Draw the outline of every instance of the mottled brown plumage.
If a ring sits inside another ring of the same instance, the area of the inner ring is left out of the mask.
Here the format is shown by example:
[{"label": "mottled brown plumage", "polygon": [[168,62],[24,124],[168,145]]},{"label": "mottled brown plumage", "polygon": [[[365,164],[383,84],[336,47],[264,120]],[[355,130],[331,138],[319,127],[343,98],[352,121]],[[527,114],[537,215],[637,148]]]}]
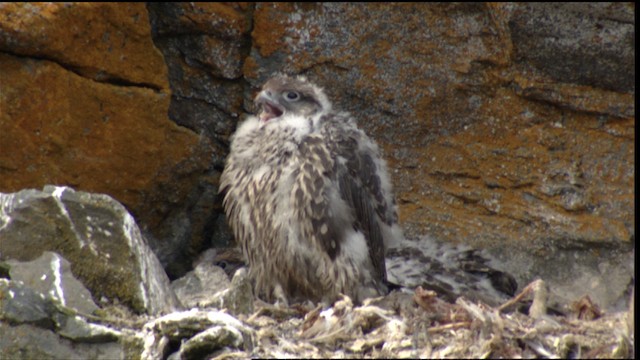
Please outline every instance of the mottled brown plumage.
[{"label": "mottled brown plumage", "polygon": [[357,300],[386,293],[385,247],[401,237],[386,167],[376,144],[356,126],[354,119],[347,113],[334,112],[323,91],[302,77],[277,76],[265,83],[255,102],[262,108],[258,117],[250,117],[241,124],[232,138],[231,150],[221,180],[221,191],[225,193],[224,204],[228,221],[247,261],[258,294],[270,299],[330,301],[343,293]]}]

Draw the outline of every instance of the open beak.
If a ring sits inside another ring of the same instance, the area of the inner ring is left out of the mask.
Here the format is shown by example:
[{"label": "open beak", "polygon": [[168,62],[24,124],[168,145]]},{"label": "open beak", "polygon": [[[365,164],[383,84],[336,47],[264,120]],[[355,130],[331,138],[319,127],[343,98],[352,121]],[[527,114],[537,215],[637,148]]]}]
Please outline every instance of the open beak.
[{"label": "open beak", "polygon": [[259,114],[259,119],[263,122],[267,122],[272,119],[276,118],[280,116],[284,113],[283,107],[278,104],[271,96],[271,92],[266,90],[262,90],[255,98],[255,103],[261,107],[261,110]]}]

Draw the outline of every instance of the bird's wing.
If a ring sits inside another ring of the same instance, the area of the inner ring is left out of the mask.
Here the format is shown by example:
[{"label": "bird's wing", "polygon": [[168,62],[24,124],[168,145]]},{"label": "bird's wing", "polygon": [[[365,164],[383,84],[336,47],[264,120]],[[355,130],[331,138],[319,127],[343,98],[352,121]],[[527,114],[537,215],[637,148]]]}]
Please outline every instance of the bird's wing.
[{"label": "bird's wing", "polygon": [[325,119],[325,142],[332,156],[331,178],[338,183],[340,197],[353,212],[353,223],[341,224],[345,219],[333,218],[334,226],[338,229],[347,227],[352,228],[363,233],[368,245],[370,259],[374,268],[375,278],[386,282],[385,255],[383,232],[381,228],[383,222],[392,223],[393,219],[388,219],[389,209],[393,205],[388,202],[388,196],[382,186],[381,171],[382,162],[374,144],[362,131],[353,126],[349,125],[347,119],[335,115],[333,119]]},{"label": "bird's wing", "polygon": [[358,151],[358,142],[363,140],[364,133],[353,132],[347,140],[339,143],[338,154],[346,158],[346,163],[338,168],[337,175],[343,200],[354,209],[356,220],[355,227],[364,233],[369,248],[369,252],[376,274],[376,278],[386,281],[384,240],[382,235],[381,222],[386,211],[385,207],[389,205],[384,203],[384,196],[380,185],[379,170],[374,160],[378,154]]},{"label": "bird's wing", "polygon": [[300,162],[293,174],[294,182],[291,195],[293,207],[299,220],[299,224],[302,235],[321,247],[329,256],[334,260],[341,250],[341,242],[345,228],[349,224],[344,215],[332,211],[331,192],[335,169],[335,160],[331,154],[325,138],[316,133],[304,138],[299,145]]}]

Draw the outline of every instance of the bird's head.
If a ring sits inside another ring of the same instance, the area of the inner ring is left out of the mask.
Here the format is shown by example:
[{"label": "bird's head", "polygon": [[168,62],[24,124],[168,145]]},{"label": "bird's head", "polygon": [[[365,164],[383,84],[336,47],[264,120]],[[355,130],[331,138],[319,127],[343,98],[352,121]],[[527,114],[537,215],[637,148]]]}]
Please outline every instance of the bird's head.
[{"label": "bird's head", "polygon": [[279,75],[272,78],[265,83],[255,99],[255,104],[260,107],[259,118],[262,123],[280,119],[287,115],[301,116],[306,118],[331,111],[331,106],[327,98],[322,89],[309,82],[303,77],[291,77],[283,75]]}]

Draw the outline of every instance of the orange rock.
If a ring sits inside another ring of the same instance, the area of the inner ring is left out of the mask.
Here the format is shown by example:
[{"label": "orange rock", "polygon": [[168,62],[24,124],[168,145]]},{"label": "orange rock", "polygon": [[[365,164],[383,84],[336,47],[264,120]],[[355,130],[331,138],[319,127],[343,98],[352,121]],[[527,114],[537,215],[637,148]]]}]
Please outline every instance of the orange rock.
[{"label": "orange rock", "polygon": [[[97,82],[68,71],[52,61],[27,59],[2,54],[0,58],[2,88],[0,122],[0,192],[11,192],[26,188],[41,188],[44,184],[70,185],[79,190],[109,194],[137,213],[162,185],[172,184],[174,190],[189,186],[190,181],[174,185],[170,174],[179,164],[200,151],[198,136],[170,121],[167,116],[169,95],[145,87],[117,86]],[[198,167],[204,167],[203,158],[196,157],[189,165],[182,165],[187,173]]]}]

